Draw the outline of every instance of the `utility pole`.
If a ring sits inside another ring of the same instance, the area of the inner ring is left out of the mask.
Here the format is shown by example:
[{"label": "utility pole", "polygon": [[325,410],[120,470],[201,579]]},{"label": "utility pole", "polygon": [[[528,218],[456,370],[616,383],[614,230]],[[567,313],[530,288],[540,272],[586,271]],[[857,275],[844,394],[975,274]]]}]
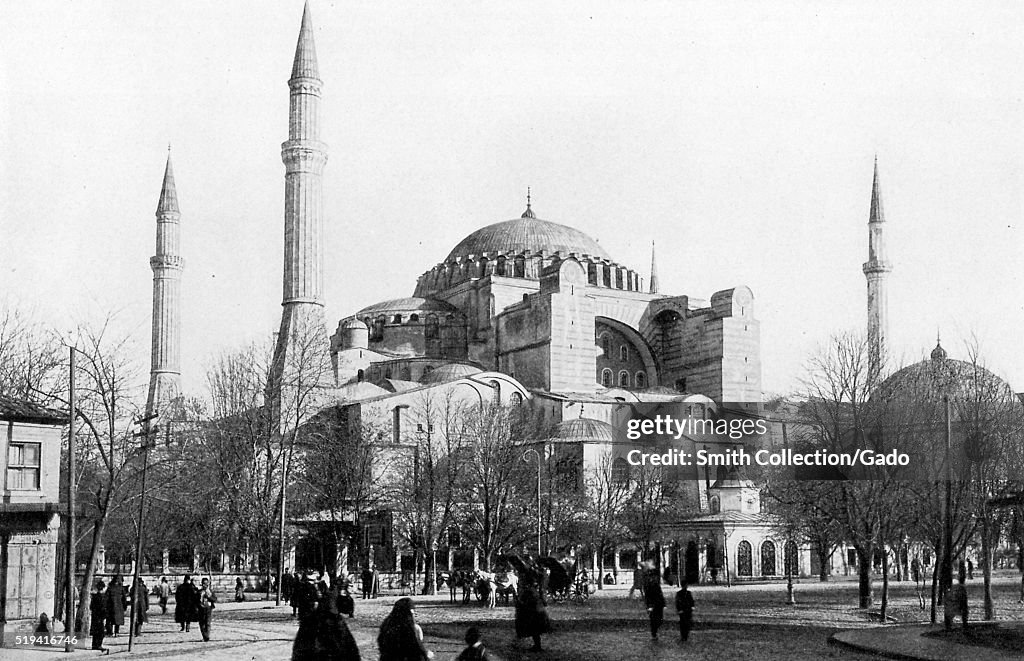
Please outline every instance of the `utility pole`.
[{"label": "utility pole", "polygon": [[148,469],[148,455],[151,444],[150,439],[157,430],[157,426],[152,426],[151,422],[158,417],[158,413],[150,413],[145,417],[137,420],[136,424],[142,426],[142,430],[134,435],[142,439],[142,471],[137,538],[133,577],[129,592],[131,601],[129,629],[128,652],[132,651],[137,618],[138,599],[137,588],[140,578],[140,572],[142,560],[146,486],[146,480]]},{"label": "utility pole", "polygon": [[76,418],[75,347],[69,347],[69,409],[68,472],[68,517],[66,571],[65,653],[74,652],[74,646],[71,640],[75,630],[75,614],[74,593],[76,554],[75,533],[76,521],[75,517],[76,503]]}]

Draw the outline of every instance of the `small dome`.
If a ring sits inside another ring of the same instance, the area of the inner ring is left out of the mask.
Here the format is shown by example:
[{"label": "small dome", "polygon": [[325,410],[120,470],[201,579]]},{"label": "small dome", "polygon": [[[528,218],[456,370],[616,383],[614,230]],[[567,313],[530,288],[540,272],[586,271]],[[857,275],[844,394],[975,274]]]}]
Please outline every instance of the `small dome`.
[{"label": "small dome", "polygon": [[588,418],[579,418],[558,423],[553,427],[549,440],[563,442],[591,442],[610,443],[614,442],[614,430],[613,426],[605,422]]},{"label": "small dome", "polygon": [[366,324],[355,316],[344,319],[339,325],[339,330],[368,330]]},{"label": "small dome", "polygon": [[933,360],[943,360],[947,359],[948,355],[946,351],[941,347],[941,343],[938,341],[936,347],[931,351],[930,358]]},{"label": "small dome", "polygon": [[488,253],[497,253],[502,254],[526,252],[532,254],[541,251],[551,254],[556,252],[586,254],[601,259],[612,260],[597,241],[577,229],[536,218],[532,210],[528,209],[520,218],[492,224],[477,230],[466,237],[451,251],[445,261],[450,262],[472,255],[476,256]]},{"label": "small dome", "polygon": [[479,368],[469,365],[461,363],[450,363],[438,367],[423,376],[421,380],[423,384],[435,384],[444,383],[452,381],[479,373],[483,371]]}]

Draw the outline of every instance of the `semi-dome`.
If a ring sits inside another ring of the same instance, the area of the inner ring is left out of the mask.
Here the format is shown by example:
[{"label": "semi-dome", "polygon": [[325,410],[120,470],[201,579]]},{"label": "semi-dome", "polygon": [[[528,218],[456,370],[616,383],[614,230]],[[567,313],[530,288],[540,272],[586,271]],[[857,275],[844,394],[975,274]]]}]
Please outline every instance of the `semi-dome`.
[{"label": "semi-dome", "polygon": [[425,384],[433,384],[444,383],[452,381],[479,373],[484,371],[477,367],[462,363],[450,363],[438,367],[423,375],[422,382]]},{"label": "semi-dome", "polygon": [[446,258],[446,262],[456,261],[470,255],[478,256],[487,253],[497,253],[502,254],[527,252],[532,254],[541,251],[551,254],[559,251],[564,255],[572,252],[589,255],[601,259],[611,259],[604,249],[593,238],[574,228],[533,217],[531,213],[522,217],[489,225],[475,231],[459,242]]},{"label": "semi-dome", "polygon": [[457,311],[456,307],[446,302],[430,298],[414,297],[408,297],[379,302],[366,307],[356,313],[356,316],[372,316],[377,314],[400,313],[416,313],[431,312],[448,313]]}]

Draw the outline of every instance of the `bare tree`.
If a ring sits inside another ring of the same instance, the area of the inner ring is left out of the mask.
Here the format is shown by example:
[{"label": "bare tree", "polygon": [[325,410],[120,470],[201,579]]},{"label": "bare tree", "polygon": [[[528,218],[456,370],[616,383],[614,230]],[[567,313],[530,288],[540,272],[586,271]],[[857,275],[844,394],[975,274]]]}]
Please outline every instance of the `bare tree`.
[{"label": "bare tree", "polygon": [[586,514],[591,544],[598,557],[597,577],[604,576],[604,558],[607,550],[615,547],[627,534],[622,515],[631,492],[629,473],[617,469],[612,449],[602,448],[597,450],[594,459],[583,467],[583,481],[587,497]]}]

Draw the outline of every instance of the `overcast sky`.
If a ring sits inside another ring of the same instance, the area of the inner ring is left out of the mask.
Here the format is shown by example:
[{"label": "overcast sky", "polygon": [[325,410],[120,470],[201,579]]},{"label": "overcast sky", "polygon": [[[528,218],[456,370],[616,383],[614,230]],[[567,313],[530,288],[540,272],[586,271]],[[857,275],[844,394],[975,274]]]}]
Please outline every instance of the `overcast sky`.
[{"label": "overcast sky", "polygon": [[[938,327],[952,357],[965,357],[964,340],[976,333],[988,366],[1024,391],[1022,266],[1024,5],[1019,2],[950,3],[329,2],[311,1],[323,91],[323,138],[330,146],[325,175],[326,295],[329,324],[375,301],[412,295],[416,279],[477,227],[520,216],[529,185],[538,217],[576,227],[597,239],[615,259],[648,275],[651,239],[656,241],[662,292],[708,298],[716,291],[745,283],[753,289],[761,329],[764,390],[782,393],[796,388],[807,356],[835,332],[865,328],[867,226],[873,157],[880,161],[890,260],[890,338],[898,362],[914,362],[932,350]],[[302,11],[301,0],[282,2],[15,2],[0,2],[0,297],[33,306],[44,319],[65,326],[116,308],[122,326],[136,336],[144,373],[148,359],[154,219],[168,143],[172,143],[182,222],[184,383],[200,391],[211,356],[274,332],[280,318],[284,172],[279,145],[287,138],[288,79]]]}]

